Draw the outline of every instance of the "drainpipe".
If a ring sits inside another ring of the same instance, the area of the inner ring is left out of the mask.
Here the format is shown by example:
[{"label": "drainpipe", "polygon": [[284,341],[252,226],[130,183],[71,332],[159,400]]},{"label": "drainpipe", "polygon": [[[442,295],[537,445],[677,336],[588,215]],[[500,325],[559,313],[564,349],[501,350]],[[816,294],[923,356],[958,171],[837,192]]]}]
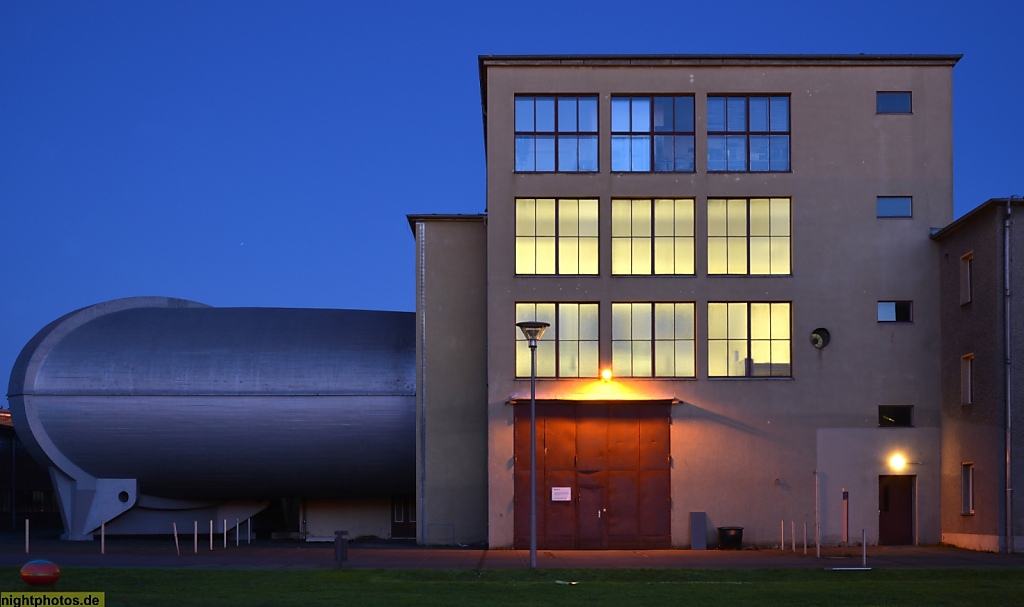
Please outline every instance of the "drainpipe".
[{"label": "drainpipe", "polygon": [[1004,222],[1004,299],[1005,387],[1005,465],[1006,487],[1005,519],[1006,549],[1007,554],[1014,553],[1012,494],[1013,486],[1011,472],[1011,433],[1012,423],[1011,390],[1011,290],[1010,285],[1011,269],[1011,208],[1013,197],[1006,200],[1006,214]]},{"label": "drainpipe", "polygon": [[416,401],[419,407],[418,427],[420,448],[418,460],[419,474],[417,525],[417,543],[426,545],[426,507],[425,500],[427,468],[426,463],[426,387],[427,383],[426,370],[426,299],[425,222],[417,222],[416,227],[416,244],[418,248],[418,275],[416,312],[419,323],[419,365],[418,382],[416,388]]}]

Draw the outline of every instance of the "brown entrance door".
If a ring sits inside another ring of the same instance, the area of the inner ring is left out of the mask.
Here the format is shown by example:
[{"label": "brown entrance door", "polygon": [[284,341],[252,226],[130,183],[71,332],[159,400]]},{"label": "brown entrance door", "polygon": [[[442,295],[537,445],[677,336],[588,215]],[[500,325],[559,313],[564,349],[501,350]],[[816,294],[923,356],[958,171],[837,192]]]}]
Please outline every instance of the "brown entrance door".
[{"label": "brown entrance door", "polygon": [[880,475],[879,480],[879,545],[907,545],[914,544],[914,488],[916,477],[911,475]]},{"label": "brown entrance door", "polygon": [[[538,403],[537,412],[537,527],[538,547],[544,549],[609,549],[670,548],[670,523],[669,405],[648,403],[548,403]],[[528,406],[515,408],[515,493],[514,544],[524,550],[529,544],[529,410]]]}]

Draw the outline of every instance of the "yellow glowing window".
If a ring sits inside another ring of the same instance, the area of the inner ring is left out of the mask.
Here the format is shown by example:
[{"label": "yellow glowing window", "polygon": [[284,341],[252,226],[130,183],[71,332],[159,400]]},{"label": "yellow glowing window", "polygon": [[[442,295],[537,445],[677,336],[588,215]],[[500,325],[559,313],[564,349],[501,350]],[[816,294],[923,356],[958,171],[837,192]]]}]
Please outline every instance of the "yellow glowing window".
[{"label": "yellow glowing window", "polygon": [[791,206],[789,198],[713,199],[708,199],[708,275],[787,275],[791,273]]},{"label": "yellow glowing window", "polygon": [[598,273],[598,201],[594,199],[515,199],[516,222],[516,273],[522,275],[592,275]]},{"label": "yellow glowing window", "polygon": [[[537,377],[597,377],[599,373],[598,335],[599,331],[599,306],[595,303],[516,303],[516,322],[529,321],[542,321],[551,324],[537,344]],[[513,322],[516,332],[516,377],[529,377],[531,360],[528,342]]]},{"label": "yellow glowing window", "polygon": [[694,199],[617,199],[612,201],[612,273],[618,275],[692,275],[694,271]]},{"label": "yellow glowing window", "polygon": [[614,376],[629,377],[695,377],[694,303],[686,302],[674,303],[612,303],[612,372]]},{"label": "yellow glowing window", "polygon": [[791,375],[791,304],[771,302],[761,303],[732,302],[726,303],[708,303],[708,377],[787,377]]}]

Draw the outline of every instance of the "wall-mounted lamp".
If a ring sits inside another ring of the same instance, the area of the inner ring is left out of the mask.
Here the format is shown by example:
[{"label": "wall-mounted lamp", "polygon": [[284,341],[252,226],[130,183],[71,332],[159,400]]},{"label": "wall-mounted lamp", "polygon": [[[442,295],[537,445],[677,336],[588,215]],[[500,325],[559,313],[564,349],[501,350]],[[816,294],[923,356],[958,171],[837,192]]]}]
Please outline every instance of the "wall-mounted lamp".
[{"label": "wall-mounted lamp", "polygon": [[893,471],[898,472],[904,470],[906,466],[912,464],[919,465],[923,462],[917,461],[912,462],[907,460],[903,454],[899,453],[894,453],[888,460],[888,465]]},{"label": "wall-mounted lamp", "polygon": [[601,379],[604,381],[609,381],[612,377],[612,373],[611,369],[607,368],[606,368],[601,371]]}]

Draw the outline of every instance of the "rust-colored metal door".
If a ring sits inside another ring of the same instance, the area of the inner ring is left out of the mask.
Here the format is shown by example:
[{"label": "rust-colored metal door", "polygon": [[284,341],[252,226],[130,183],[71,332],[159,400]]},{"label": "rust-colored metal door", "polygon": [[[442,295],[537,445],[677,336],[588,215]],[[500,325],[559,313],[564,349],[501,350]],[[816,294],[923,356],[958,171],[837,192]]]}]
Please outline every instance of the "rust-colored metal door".
[{"label": "rust-colored metal door", "polygon": [[[670,548],[669,408],[668,404],[598,403],[564,404],[538,403],[538,547],[549,549],[609,549]],[[526,548],[529,544],[529,407],[517,407],[515,414],[515,490],[514,541],[517,548]]]},{"label": "rust-colored metal door", "polygon": [[911,475],[880,475],[879,480],[879,545],[907,545],[914,544],[914,488],[916,477]]}]

